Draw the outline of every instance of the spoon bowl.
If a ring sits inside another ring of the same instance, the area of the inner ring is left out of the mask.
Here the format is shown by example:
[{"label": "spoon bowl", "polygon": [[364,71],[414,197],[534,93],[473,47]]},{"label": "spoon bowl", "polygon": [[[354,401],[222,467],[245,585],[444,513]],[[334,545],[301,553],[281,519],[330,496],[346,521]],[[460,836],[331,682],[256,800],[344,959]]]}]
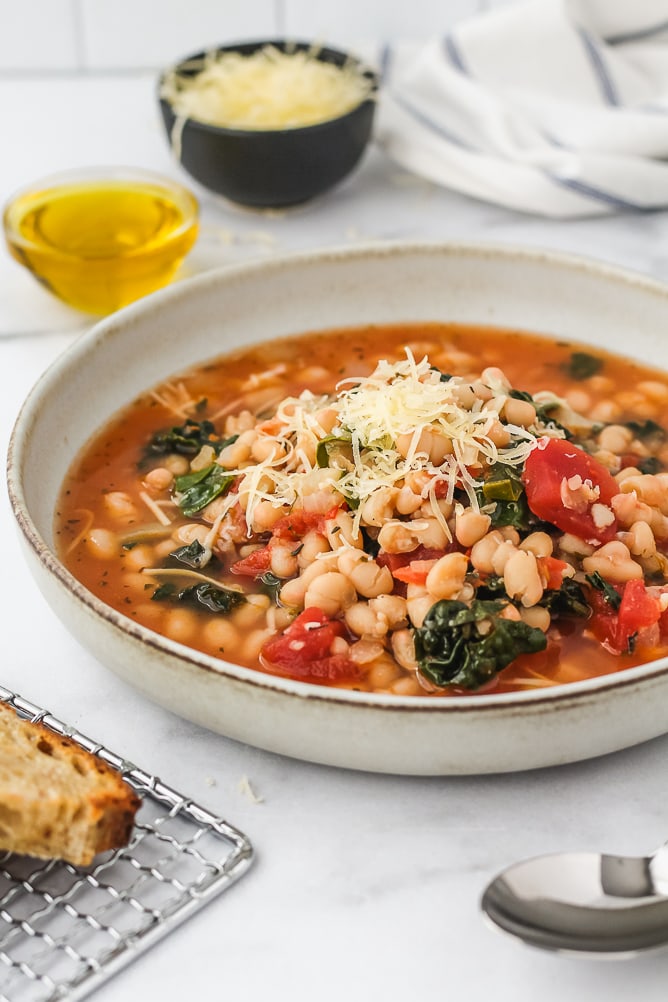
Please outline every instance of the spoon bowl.
[{"label": "spoon bowl", "polygon": [[551,950],[598,956],[630,956],[668,943],[668,845],[646,858],[589,853],[563,853],[537,857],[513,865],[494,878],[487,887],[481,900],[482,911],[493,926],[534,946]]}]

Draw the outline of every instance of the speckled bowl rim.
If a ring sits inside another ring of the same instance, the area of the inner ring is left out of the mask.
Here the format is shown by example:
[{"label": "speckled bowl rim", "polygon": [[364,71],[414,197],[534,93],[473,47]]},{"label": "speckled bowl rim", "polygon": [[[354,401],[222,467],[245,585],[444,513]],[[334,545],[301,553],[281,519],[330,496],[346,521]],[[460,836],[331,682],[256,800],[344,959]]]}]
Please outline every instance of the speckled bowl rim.
[{"label": "speckled bowl rim", "polygon": [[668,286],[641,273],[573,254],[491,243],[400,242],[286,254],[278,258],[218,268],[162,290],[128,306],[97,323],[64,351],[44,372],[29,393],[19,413],[10,438],[7,461],[7,484],[11,506],[24,540],[57,583],[94,616],[109,623],[134,641],[171,655],[198,670],[234,680],[262,690],[359,709],[370,707],[390,712],[453,715],[472,713],[503,713],[505,717],[520,716],[531,707],[565,708],[594,701],[600,693],[635,688],[641,683],[664,677],[668,672],[668,657],[604,676],[534,691],[449,697],[411,697],[358,692],[280,678],[220,660],[167,639],[128,619],[89,592],[65,567],[34,525],[24,493],[21,471],[31,428],[38,415],[41,399],[59,381],[61,374],[76,365],[100,343],[148,313],[161,313],[174,302],[196,296],[200,290],[241,277],[292,270],[301,265],[356,259],[383,258],[419,253],[502,259],[516,263],[531,262],[584,272],[662,297],[668,310]]}]

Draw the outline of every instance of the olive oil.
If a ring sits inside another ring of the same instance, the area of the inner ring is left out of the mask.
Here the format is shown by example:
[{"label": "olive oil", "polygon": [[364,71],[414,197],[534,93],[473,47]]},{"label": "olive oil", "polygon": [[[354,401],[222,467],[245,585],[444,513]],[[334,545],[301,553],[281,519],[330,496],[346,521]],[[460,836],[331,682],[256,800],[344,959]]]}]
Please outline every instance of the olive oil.
[{"label": "olive oil", "polygon": [[167,284],[197,237],[197,201],[187,190],[179,186],[139,177],[130,179],[98,179],[42,186],[20,194],[5,210],[5,231],[10,253],[52,292],[73,306],[91,313],[107,314]]}]

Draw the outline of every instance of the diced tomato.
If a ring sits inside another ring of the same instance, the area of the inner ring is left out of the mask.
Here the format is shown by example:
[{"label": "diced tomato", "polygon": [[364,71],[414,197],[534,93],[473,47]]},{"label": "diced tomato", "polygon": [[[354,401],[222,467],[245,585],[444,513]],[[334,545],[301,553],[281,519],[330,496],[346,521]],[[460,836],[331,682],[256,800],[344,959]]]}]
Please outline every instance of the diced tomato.
[{"label": "diced tomato", "polygon": [[445,554],[446,550],[433,549],[422,546],[418,546],[415,550],[403,553],[388,553],[381,549],[375,559],[380,566],[388,566],[394,577],[397,577],[396,571],[407,566],[416,561],[437,560]]},{"label": "diced tomato", "polygon": [[[534,514],[556,526],[563,531],[587,540],[606,542],[615,538],[617,522],[614,516],[608,525],[598,525],[592,513],[593,504],[609,506],[613,496],[619,492],[618,485],[608,470],[593,457],[568,441],[561,439],[542,438],[527,458],[522,478],[525,488],[529,507]],[[576,476],[598,489],[596,497],[590,500],[584,499],[573,507],[566,507],[562,498],[562,483]]]},{"label": "diced tomato", "polygon": [[279,674],[301,680],[329,683],[357,680],[360,675],[359,666],[344,654],[331,654],[332,642],[345,633],[342,623],[329,619],[319,608],[311,607],[306,609],[280,634],[267,641],[260,652],[267,666]]},{"label": "diced tomato", "polygon": [[626,649],[630,638],[645,628],[652,626],[658,622],[661,616],[661,609],[658,598],[648,593],[647,589],[643,581],[639,579],[626,581],[618,614],[618,640],[620,649]]},{"label": "diced tomato", "polygon": [[436,563],[437,559],[429,559],[427,560],[414,560],[405,566],[398,568],[392,572],[394,578],[405,583],[425,584],[429,572]]},{"label": "diced tomato", "polygon": [[659,623],[661,628],[662,613],[658,598],[648,592],[644,582],[639,579],[634,579],[614,589],[622,596],[618,611],[614,609],[599,590],[591,589],[588,597],[593,609],[593,615],[589,625],[597,639],[611,650],[617,653],[629,652],[633,638],[644,630]]},{"label": "diced tomato", "polygon": [[450,489],[450,485],[448,481],[444,480],[440,480],[435,484],[434,491],[434,497],[441,499],[446,497]]},{"label": "diced tomato", "polygon": [[288,515],[280,519],[274,526],[272,530],[273,537],[279,539],[286,539],[292,541],[301,540],[306,533],[312,529],[324,535],[326,520],[334,518],[340,507],[336,506],[324,514],[320,512],[308,512],[302,509],[295,509]]},{"label": "diced tomato", "polygon": [[268,571],[270,567],[271,557],[270,547],[266,546],[253,551],[247,556],[243,558],[231,565],[230,570],[234,574],[252,577],[257,577]]},{"label": "diced tomato", "polygon": [[641,460],[642,457],[636,453],[625,453],[620,456],[620,469],[626,469],[630,467],[636,467]]},{"label": "diced tomato", "polygon": [[551,556],[537,557],[537,563],[540,575],[545,589],[550,590],[558,590],[562,586],[566,571],[571,567],[568,563]]},{"label": "diced tomato", "polygon": [[668,638],[668,608],[665,611],[661,613],[659,620],[659,625],[660,635],[662,639]]},{"label": "diced tomato", "polygon": [[617,643],[618,621],[617,612],[600,591],[592,588],[588,592],[587,598],[593,610],[592,616],[587,625],[599,642],[609,650],[619,654]]}]

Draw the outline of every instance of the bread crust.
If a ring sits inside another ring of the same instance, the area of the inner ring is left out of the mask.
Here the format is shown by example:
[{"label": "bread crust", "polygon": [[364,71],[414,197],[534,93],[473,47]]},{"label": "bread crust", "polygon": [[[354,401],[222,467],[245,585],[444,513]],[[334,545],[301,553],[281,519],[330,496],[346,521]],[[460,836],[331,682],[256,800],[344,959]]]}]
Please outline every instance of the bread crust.
[{"label": "bread crust", "polygon": [[41,723],[24,719],[8,704],[0,702],[0,849],[43,858],[59,858],[78,866],[88,866],[98,853],[127,845],[141,801],[135,792],[114,768],[70,739],[55,733]]}]

